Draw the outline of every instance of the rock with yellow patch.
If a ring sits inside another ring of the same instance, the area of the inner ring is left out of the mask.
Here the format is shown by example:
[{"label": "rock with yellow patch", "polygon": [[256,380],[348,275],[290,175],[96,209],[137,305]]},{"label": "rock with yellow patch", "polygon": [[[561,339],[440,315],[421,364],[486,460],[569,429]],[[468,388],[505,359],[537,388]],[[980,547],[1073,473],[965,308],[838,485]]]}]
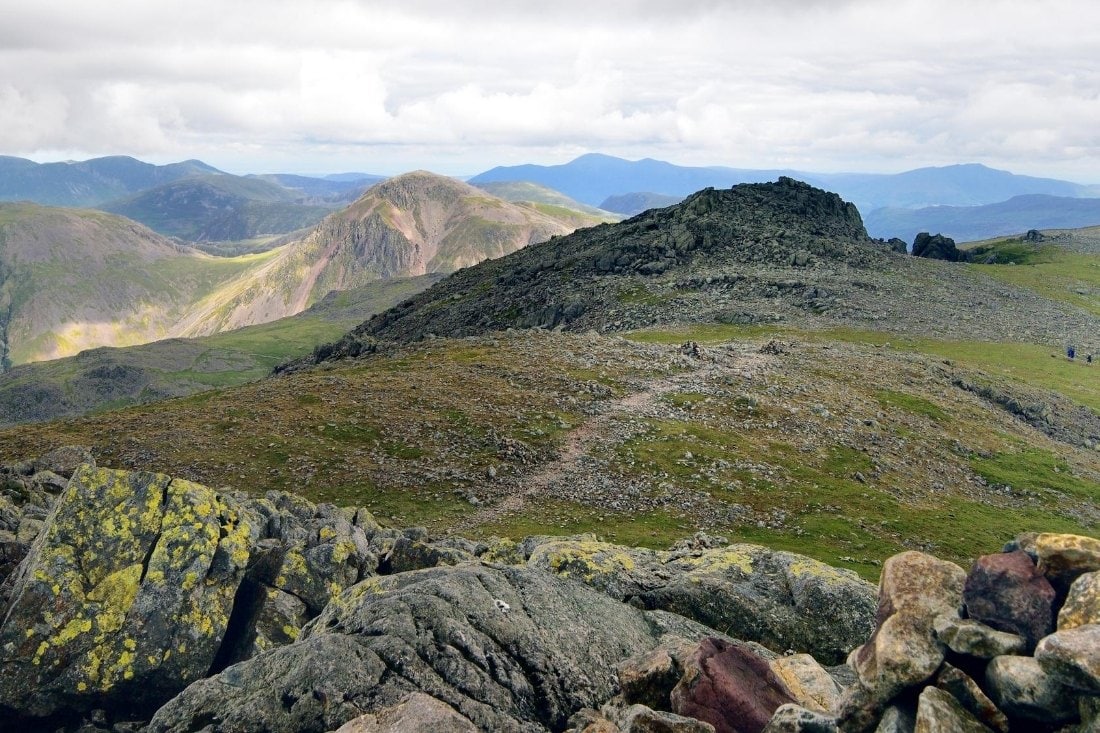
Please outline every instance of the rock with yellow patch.
[{"label": "rock with yellow patch", "polygon": [[875,588],[851,571],[835,568],[803,556],[748,544],[736,544],[721,548],[689,553],[663,554],[660,572],[668,578],[660,585],[637,594],[631,601],[645,608],[673,611],[742,640],[754,641],[780,653],[787,650],[809,653],[826,665],[843,662],[849,650],[863,642],[874,628]]},{"label": "rock with yellow patch", "polygon": [[1090,624],[1100,624],[1100,570],[1080,575],[1071,586],[1067,597],[1058,615],[1057,626],[1059,631]]},{"label": "rock with yellow patch", "polygon": [[1055,587],[1065,589],[1079,576],[1085,573],[1100,570],[1100,539],[1072,534],[1040,533],[1031,541],[1030,548],[1037,557],[1039,567]]},{"label": "rock with yellow patch", "polygon": [[665,581],[657,572],[660,566],[659,554],[643,548],[630,548],[588,539],[568,539],[540,544],[529,554],[528,565],[562,576],[579,580],[620,600],[659,586]]},{"label": "rock with yellow patch", "polygon": [[28,719],[98,707],[135,713],[150,711],[208,672],[219,650],[255,532],[235,502],[200,485],[162,475],[98,469],[86,465],[77,469],[14,578],[10,607],[0,630],[0,705]]},{"label": "rock with yellow patch", "polygon": [[769,661],[769,666],[778,679],[784,684],[796,702],[803,707],[821,713],[829,713],[834,709],[840,697],[841,689],[825,669],[819,665],[813,657],[807,654],[796,654],[791,656],[781,657]]}]

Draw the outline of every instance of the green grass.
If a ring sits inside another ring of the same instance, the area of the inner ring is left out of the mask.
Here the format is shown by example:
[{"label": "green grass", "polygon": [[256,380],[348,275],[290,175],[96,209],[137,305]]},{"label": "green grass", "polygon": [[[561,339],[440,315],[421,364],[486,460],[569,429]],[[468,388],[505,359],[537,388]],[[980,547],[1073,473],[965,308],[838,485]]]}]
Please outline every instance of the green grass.
[{"label": "green grass", "polygon": [[[1075,305],[1096,314],[1100,314],[1100,256],[1096,255],[1068,252],[1053,246],[1048,246],[1030,255],[1025,253],[1018,255],[1023,264],[1009,265],[968,265],[973,269],[988,276],[1006,283],[1030,289],[1045,297]],[[1013,247],[1006,247],[1011,256],[1015,256]]]},{"label": "green grass", "polygon": [[922,415],[938,422],[946,421],[948,417],[945,411],[927,399],[906,393],[892,390],[881,390],[876,393],[876,398],[883,407],[896,407],[917,415]]},{"label": "green grass", "polygon": [[1070,465],[1063,459],[1049,451],[1020,444],[1016,450],[1001,452],[989,457],[975,457],[971,461],[974,470],[993,486],[1006,485],[1017,491],[1028,492],[1043,497],[1055,491],[1073,497],[1100,501],[1100,485],[1075,475]]}]

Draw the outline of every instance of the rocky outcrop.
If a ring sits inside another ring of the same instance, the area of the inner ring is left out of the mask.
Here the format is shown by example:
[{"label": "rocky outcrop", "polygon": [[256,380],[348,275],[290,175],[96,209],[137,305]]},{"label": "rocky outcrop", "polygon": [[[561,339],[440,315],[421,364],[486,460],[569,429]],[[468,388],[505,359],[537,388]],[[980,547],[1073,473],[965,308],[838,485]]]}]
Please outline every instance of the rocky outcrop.
[{"label": "rocky outcrop", "polygon": [[[486,541],[432,540],[423,528],[383,529],[366,510],[317,505],[280,492],[253,497],[222,492],[165,475],[96,468],[83,449],[69,449],[3,469],[6,528],[41,510],[43,518],[22,533],[30,541],[0,600],[0,716],[16,729],[82,731],[410,731],[414,730],[621,733],[953,731],[1094,730],[1100,719],[1100,609],[1097,599],[1100,547],[1093,538],[1052,534],[1022,535],[1000,554],[980,558],[969,572],[924,553],[905,552],[886,561],[877,594],[858,578],[803,557],[700,535],[666,552],[623,547],[584,537]],[[862,641],[843,667],[822,667]],[[783,654],[798,645],[814,654]],[[43,487],[64,488],[56,498]]]},{"label": "rocky outcrop", "polygon": [[470,564],[426,569],[371,579],[346,591],[309,624],[297,642],[234,667],[192,686],[158,712],[149,727],[154,731],[191,731],[209,724],[216,731],[323,731],[333,729],[363,712],[392,706],[412,691],[422,691],[446,703],[482,730],[531,731],[563,728],[570,715],[579,708],[595,706],[615,693],[614,664],[638,650],[655,646],[659,633],[646,614],[585,586],[530,568]]},{"label": "rocky outcrop", "polygon": [[[647,211],[624,222],[587,228],[458,272],[433,288],[363,324],[345,338],[412,340],[429,334],[463,336],[510,328],[540,327],[579,330],[602,327],[609,311],[621,307],[620,289],[644,287],[641,281],[687,272],[697,262],[735,266],[754,265],[810,270],[821,265],[839,265],[865,270],[888,255],[869,240],[856,207],[835,195],[783,176],[776,183],[744,184],[725,190],[704,189],[675,206]],[[785,279],[761,284],[759,288],[786,292],[809,309],[825,300],[814,284]]]},{"label": "rocky outcrop", "polygon": [[772,649],[807,652],[826,663],[838,663],[873,630],[875,607],[874,588],[850,571],[834,568],[801,556],[744,543],[709,549],[657,552],[580,539],[551,539],[533,549],[527,564],[567,577],[574,578],[639,607],[670,611],[723,631],[734,638],[757,642]]},{"label": "rocky outcrop", "polygon": [[912,256],[956,262],[965,260],[965,255],[958,250],[954,240],[941,234],[931,235],[926,232],[918,233],[914,240],[911,252]]},{"label": "rocky outcrop", "polygon": [[[371,542],[392,542],[366,512],[347,512],[273,492],[260,499],[221,494],[204,486],[158,474],[117,471],[81,464],[41,521],[16,572],[7,579],[0,600],[0,708],[15,719],[64,721],[98,707],[114,717],[146,716],[193,681],[267,648],[294,640],[300,628],[344,588],[375,572],[379,556]],[[37,487],[48,467],[70,470],[85,454],[71,449],[8,470],[32,474],[21,486]],[[28,514],[40,504],[24,505],[22,527]]]}]

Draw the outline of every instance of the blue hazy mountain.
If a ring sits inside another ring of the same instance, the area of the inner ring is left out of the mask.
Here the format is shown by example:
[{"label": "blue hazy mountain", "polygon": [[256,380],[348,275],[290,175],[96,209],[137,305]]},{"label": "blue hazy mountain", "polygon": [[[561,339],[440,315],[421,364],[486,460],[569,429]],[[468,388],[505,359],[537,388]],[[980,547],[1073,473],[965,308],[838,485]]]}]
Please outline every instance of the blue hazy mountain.
[{"label": "blue hazy mountain", "polygon": [[553,188],[585,203],[600,206],[610,197],[642,192],[682,197],[707,186],[725,188],[738,183],[772,181],[783,174],[837,193],[857,205],[864,214],[881,207],[915,208],[932,205],[967,206],[994,203],[1025,194],[1042,194],[1064,197],[1097,196],[1096,188],[1067,181],[1019,175],[978,164],[965,164],[917,169],[896,174],[818,173],[788,170],[762,170],[719,167],[687,167],[650,159],[632,161],[600,154],[587,154],[563,165],[545,166],[531,164],[493,168],[470,179],[473,184],[494,181],[529,181]]},{"label": "blue hazy mountain", "polygon": [[1030,229],[1053,229],[1086,227],[1100,224],[1100,198],[1073,198],[1030,194],[1013,197],[1005,201],[978,206],[935,206],[916,209],[880,208],[864,216],[865,227],[872,236],[885,238],[898,237],[910,243],[918,232],[941,233],[958,241],[971,241],[1024,232]]},{"label": "blue hazy mountain", "polygon": [[24,200],[46,205],[67,206],[90,206],[121,198],[163,184],[191,176],[223,173],[217,169],[197,160],[190,160],[164,165],[154,165],[126,156],[103,157],[77,162],[64,162],[40,163],[16,157],[0,156],[0,201],[13,201]]}]

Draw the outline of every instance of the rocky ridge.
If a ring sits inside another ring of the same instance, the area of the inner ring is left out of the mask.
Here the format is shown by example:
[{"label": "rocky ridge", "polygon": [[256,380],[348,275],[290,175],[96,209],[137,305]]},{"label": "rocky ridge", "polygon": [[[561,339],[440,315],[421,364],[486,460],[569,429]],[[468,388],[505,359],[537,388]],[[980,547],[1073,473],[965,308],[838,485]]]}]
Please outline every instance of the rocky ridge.
[{"label": "rocky ridge", "polygon": [[1089,342],[1100,325],[1095,313],[1043,297],[1025,288],[1003,284],[958,264],[905,255],[901,240],[886,242],[869,239],[855,208],[835,195],[785,177],[775,183],[743,184],[724,191],[706,189],[671,207],[648,211],[624,222],[591,227],[458,272],[434,287],[360,325],[330,351],[336,354],[360,353],[375,340],[414,340],[432,335],[460,337],[513,328],[620,331],[671,324],[788,324],[805,329],[862,328],[964,339],[973,338],[1052,344]]},{"label": "rocky ridge", "polygon": [[698,534],[665,552],[622,547],[587,537],[531,537],[522,541],[433,539],[421,528],[383,528],[367,510],[317,505],[278,491],[258,497],[219,491],[164,475],[97,468],[84,448],[65,448],[38,459],[4,467],[0,534],[7,562],[0,567],[0,711],[27,729],[191,731],[465,730],[708,731],[907,730],[881,721],[915,721],[916,730],[1091,730],[1097,722],[1100,541],[1071,535],[1026,534],[1001,553],[980,558],[969,572],[923,553],[906,552],[886,562],[878,592],[852,574],[799,556]]}]

